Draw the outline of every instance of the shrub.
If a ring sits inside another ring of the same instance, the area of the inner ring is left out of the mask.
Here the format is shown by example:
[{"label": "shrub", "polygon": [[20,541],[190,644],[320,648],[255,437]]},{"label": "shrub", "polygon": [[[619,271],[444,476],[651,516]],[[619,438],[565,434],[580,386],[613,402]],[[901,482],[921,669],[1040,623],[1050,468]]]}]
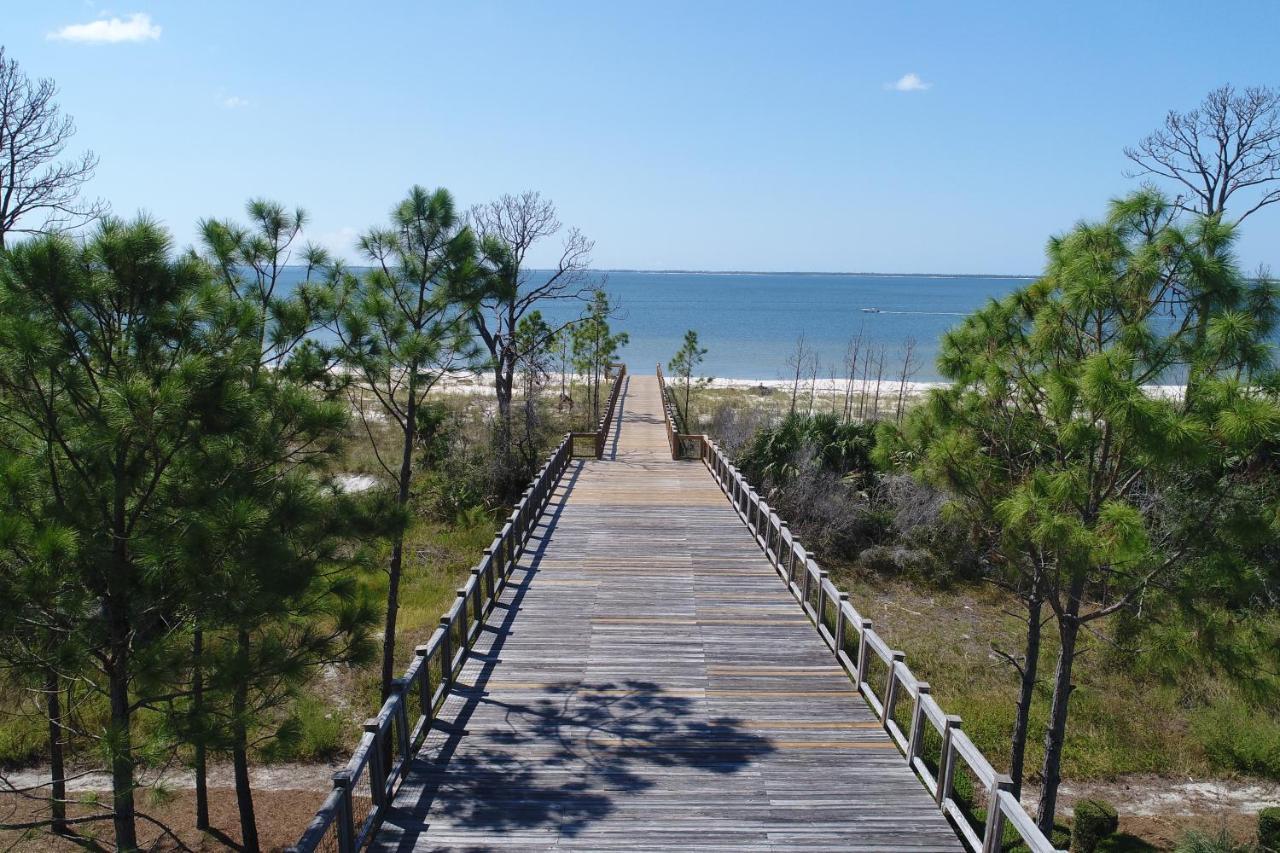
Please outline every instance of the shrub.
[{"label": "shrub", "polygon": [[1269,807],[1261,810],[1258,817],[1258,841],[1261,847],[1270,853],[1280,853],[1280,807]]},{"label": "shrub", "polygon": [[1257,848],[1250,842],[1236,842],[1224,828],[1216,834],[1212,835],[1196,831],[1192,831],[1186,834],[1175,849],[1176,853],[1254,853]]},{"label": "shrub", "polygon": [[1071,836],[1071,853],[1094,853],[1101,841],[1115,832],[1118,827],[1118,815],[1114,806],[1102,800],[1086,799],[1078,802],[1075,807]]}]

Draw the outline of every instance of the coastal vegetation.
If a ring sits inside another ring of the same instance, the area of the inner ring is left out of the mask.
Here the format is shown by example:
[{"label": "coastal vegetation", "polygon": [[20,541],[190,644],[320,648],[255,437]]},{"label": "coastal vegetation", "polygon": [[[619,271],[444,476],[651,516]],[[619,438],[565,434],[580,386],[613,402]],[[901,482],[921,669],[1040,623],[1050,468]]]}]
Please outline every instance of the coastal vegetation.
[{"label": "coastal vegetation", "polygon": [[[0,137],[0,197],[0,713],[0,763],[48,765],[50,782],[7,789],[25,808],[0,828],[61,836],[92,847],[102,822],[121,851],[141,847],[140,821],[175,840],[181,833],[138,808],[142,773],[174,762],[192,768],[194,827],[213,833],[210,763],[230,760],[239,848],[262,848],[251,770],[259,762],[327,760],[349,744],[365,711],[391,694],[395,673],[455,595],[454,588],[560,434],[596,428],[627,333],[614,328],[619,307],[591,266],[592,244],[535,191],[462,210],[448,190],[414,186],[356,245],[367,267],[352,268],[302,240],[307,214],[261,198],[246,205],[247,221],[201,220],[199,246],[180,249],[154,220],[117,220],[78,194],[98,163],[94,155],[58,162],[73,126],[57,109],[52,82],[30,82],[0,48],[0,125],[31,128]],[[1040,829],[1055,832],[1063,786],[1128,774],[1241,774],[1280,780],[1280,476],[1280,378],[1272,351],[1280,315],[1275,284],[1239,268],[1232,251],[1243,220],[1280,197],[1280,95],[1225,87],[1127,152],[1143,173],[1185,186],[1173,199],[1150,187],[1113,202],[1107,216],[1051,239],[1043,276],[960,321],[941,343],[943,385],[915,395],[916,341],[903,340],[897,359],[859,330],[822,391],[822,365],[801,333],[780,390],[717,390],[700,370],[708,351],[691,329],[666,366],[683,431],[713,433],[782,517],[885,618],[883,630],[966,721],[968,733],[1035,799]],[[76,798],[67,779],[98,766],[110,774],[110,802]],[[559,236],[562,248],[552,269],[532,269],[528,252]],[[560,302],[580,309],[564,323],[546,319]],[[1187,849],[1212,849],[1214,838],[1194,835]],[[1116,815],[1097,806],[1108,833]]]}]

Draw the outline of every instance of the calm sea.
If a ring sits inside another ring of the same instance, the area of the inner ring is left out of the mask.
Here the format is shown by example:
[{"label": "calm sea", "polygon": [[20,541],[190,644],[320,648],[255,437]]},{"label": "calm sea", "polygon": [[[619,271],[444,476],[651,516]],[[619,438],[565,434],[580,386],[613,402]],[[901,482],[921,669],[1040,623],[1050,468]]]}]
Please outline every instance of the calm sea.
[{"label": "calm sea", "polygon": [[[702,371],[721,378],[782,379],[801,332],[820,360],[820,376],[842,363],[850,338],[862,332],[864,339],[887,349],[889,366],[898,363],[902,346],[909,337],[916,340],[917,382],[938,379],[934,363],[940,335],[990,298],[1002,296],[1032,279],[959,277],[804,274],[607,272],[605,288],[619,305],[619,318],[612,324],[631,336],[622,358],[635,370],[648,369],[659,360],[664,366],[680,346],[686,329],[697,330],[700,344],[708,350]],[[564,316],[564,309],[550,309],[543,315]],[[878,313],[863,312],[863,308],[878,308]]]},{"label": "calm sea", "polygon": [[[695,329],[708,353],[702,368],[704,374],[720,378],[783,379],[800,333],[821,361],[820,376],[842,363],[849,339],[861,332],[865,340],[887,349],[886,376],[895,372],[906,339],[916,340],[917,381],[936,380],[937,343],[942,333],[993,297],[1000,297],[1032,279],[968,277],[781,273],[691,273],[614,271],[598,273],[619,309],[613,328],[629,333],[630,342],[620,356],[636,371],[649,371],[656,362],[666,363],[680,346],[686,329]],[[564,321],[581,313],[580,303],[547,303],[542,312],[550,321]]]}]

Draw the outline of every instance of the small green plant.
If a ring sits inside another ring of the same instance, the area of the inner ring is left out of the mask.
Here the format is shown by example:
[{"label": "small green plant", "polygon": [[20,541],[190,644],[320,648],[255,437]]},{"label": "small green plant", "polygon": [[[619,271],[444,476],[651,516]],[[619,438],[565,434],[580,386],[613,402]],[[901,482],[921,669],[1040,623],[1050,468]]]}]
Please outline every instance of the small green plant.
[{"label": "small green plant", "polygon": [[1261,809],[1258,818],[1258,842],[1262,849],[1268,853],[1280,853],[1280,805]]},{"label": "small green plant", "polygon": [[1071,836],[1071,853],[1094,853],[1101,841],[1118,830],[1118,815],[1116,809],[1110,803],[1095,799],[1086,799],[1078,802],[1075,807]]},{"label": "small green plant", "polygon": [[1175,849],[1176,853],[1255,853],[1258,849],[1252,842],[1236,842],[1225,828],[1214,834],[1192,831],[1187,833]]},{"label": "small green plant", "polygon": [[148,789],[147,794],[149,800],[152,805],[156,807],[160,807],[171,803],[177,796],[175,791],[170,787],[161,782],[157,781],[155,785]]}]

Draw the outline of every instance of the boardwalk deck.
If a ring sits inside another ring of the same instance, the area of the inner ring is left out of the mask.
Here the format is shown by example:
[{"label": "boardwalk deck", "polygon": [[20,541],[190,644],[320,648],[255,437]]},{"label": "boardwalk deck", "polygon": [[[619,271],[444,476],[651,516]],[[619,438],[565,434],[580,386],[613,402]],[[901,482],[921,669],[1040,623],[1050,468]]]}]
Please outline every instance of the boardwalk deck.
[{"label": "boardwalk deck", "polygon": [[790,596],[702,463],[670,460],[656,379],[631,376],[603,460],[574,461],[565,473],[532,541],[372,845],[381,850],[652,849],[726,850],[815,849],[906,851],[960,850],[959,840]]}]

